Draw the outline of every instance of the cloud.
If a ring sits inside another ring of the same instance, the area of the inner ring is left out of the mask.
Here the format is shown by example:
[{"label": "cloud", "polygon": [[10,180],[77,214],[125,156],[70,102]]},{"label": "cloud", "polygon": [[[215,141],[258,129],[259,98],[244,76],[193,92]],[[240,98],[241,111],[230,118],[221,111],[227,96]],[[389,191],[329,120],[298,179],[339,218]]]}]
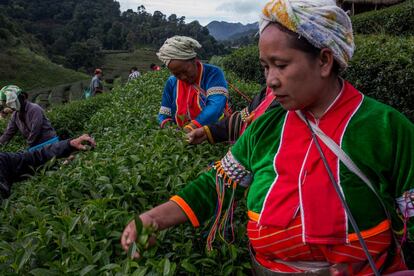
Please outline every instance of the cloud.
[{"label": "cloud", "polygon": [[258,12],[263,5],[263,1],[258,1],[260,0],[254,1],[248,0],[245,0],[236,2],[235,1],[223,3],[216,8],[217,11],[221,11],[234,12],[240,14],[249,14],[254,13],[258,14]]}]

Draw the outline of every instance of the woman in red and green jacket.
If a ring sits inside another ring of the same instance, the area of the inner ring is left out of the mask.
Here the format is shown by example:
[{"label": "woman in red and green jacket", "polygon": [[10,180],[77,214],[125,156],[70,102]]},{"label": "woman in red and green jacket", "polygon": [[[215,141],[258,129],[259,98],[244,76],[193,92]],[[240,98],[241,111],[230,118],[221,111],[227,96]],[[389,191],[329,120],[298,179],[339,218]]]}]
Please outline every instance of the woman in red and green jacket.
[{"label": "woman in red and green jacket", "polygon": [[[259,275],[278,275],[282,273],[311,273],[328,274],[336,271],[342,275],[369,275],[374,272],[386,274],[406,269],[402,254],[393,234],[398,231],[404,239],[412,240],[414,235],[414,149],[414,126],[407,118],[392,108],[363,95],[348,82],[339,77],[339,72],[347,67],[355,49],[350,18],[334,1],[274,0],[265,5],[261,19],[259,47],[261,63],[264,67],[267,84],[281,106],[262,115],[247,129],[225,157],[214,165],[212,169],[191,182],[168,202],[140,215],[144,225],[156,225],[159,230],[189,221],[196,227],[213,218],[207,245],[210,249],[216,235],[230,226],[235,200],[246,194],[248,213],[247,233],[249,238],[254,268]],[[128,249],[137,236],[133,221],[125,228],[121,240],[124,250]],[[362,247],[367,246],[367,255]]]}]

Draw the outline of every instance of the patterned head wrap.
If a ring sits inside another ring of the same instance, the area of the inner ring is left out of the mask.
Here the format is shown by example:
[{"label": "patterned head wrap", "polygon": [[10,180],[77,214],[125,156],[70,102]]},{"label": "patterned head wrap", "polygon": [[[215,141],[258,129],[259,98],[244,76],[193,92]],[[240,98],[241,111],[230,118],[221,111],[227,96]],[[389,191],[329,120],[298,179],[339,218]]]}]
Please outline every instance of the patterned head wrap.
[{"label": "patterned head wrap", "polygon": [[13,85],[9,85],[4,87],[0,90],[0,101],[2,106],[5,107],[5,106],[15,110],[19,111],[21,107],[18,97],[21,94],[22,90],[17,86]]},{"label": "patterned head wrap", "polygon": [[272,22],[277,22],[288,29],[304,37],[314,46],[319,49],[328,48],[332,50],[335,59],[344,70],[347,66],[350,59],[352,58],[355,48],[352,26],[349,16],[332,0],[272,0],[264,7],[260,21],[260,34]]},{"label": "patterned head wrap", "polygon": [[164,44],[160,49],[157,55],[160,60],[168,66],[172,59],[184,60],[188,60],[196,57],[197,55],[196,50],[202,47],[200,43],[196,40],[192,38],[184,36],[174,36],[174,37],[167,39]]}]

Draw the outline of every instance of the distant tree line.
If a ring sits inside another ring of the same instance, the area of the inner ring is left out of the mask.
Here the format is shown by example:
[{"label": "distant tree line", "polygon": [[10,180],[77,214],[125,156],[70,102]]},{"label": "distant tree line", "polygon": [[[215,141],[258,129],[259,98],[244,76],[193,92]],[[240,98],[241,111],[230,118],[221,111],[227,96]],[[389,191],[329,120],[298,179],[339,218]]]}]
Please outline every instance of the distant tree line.
[{"label": "distant tree line", "polygon": [[257,45],[259,40],[259,35],[258,35],[255,33],[249,33],[247,34],[232,38],[232,39],[224,41],[223,43],[226,47],[237,48],[253,45]]},{"label": "distant tree line", "polygon": [[169,37],[177,34],[190,36],[196,38],[204,46],[200,53],[201,57],[206,59],[214,55],[220,55],[225,53],[225,48],[210,35],[208,29],[202,26],[196,21],[186,24],[185,17],[179,17],[174,14],[168,16],[156,10],[153,14],[147,12],[144,6],[139,6],[136,11],[130,9],[121,13],[119,3],[113,0],[26,0],[0,0],[0,40],[10,40],[17,35],[22,35],[22,30],[40,41],[49,57],[54,61],[70,68],[87,70],[99,64],[102,50],[133,50],[140,45],[159,47]]}]

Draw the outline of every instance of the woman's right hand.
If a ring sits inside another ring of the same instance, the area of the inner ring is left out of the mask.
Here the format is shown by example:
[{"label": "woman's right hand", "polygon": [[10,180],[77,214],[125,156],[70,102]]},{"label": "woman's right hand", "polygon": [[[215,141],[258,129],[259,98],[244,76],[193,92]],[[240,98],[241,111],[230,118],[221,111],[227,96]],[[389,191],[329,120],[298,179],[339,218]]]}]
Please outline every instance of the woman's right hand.
[{"label": "woman's right hand", "polygon": [[[129,222],[129,223],[125,228],[122,234],[121,239],[121,244],[124,251],[128,252],[130,246],[135,242],[137,235],[136,227],[135,224],[135,220],[133,220]],[[133,257],[135,258],[139,258],[140,257],[138,253],[139,252],[136,252]]]},{"label": "woman's right hand", "polygon": [[187,139],[189,144],[195,145],[200,144],[206,140],[207,140],[207,135],[203,127],[192,130],[190,133],[187,134]]},{"label": "woman's right hand", "polygon": [[70,145],[74,148],[78,150],[87,150],[88,148],[86,144],[89,144],[90,147],[94,148],[96,147],[96,143],[94,139],[89,135],[87,134],[83,134],[83,135],[77,138],[70,140]]},{"label": "woman's right hand", "polygon": [[[154,229],[160,231],[173,226],[184,223],[188,220],[187,216],[178,204],[172,201],[167,201],[167,202],[155,207],[139,216],[141,220],[143,228],[149,228]],[[130,246],[137,240],[137,236],[142,233],[137,233],[136,225],[134,219],[128,223],[123,232],[121,236],[121,245],[124,250],[128,253]],[[148,246],[153,246],[156,241],[155,236],[151,236],[153,237],[149,237]],[[141,256],[136,252],[133,257],[138,258]]]},{"label": "woman's right hand", "polygon": [[[129,247],[136,241],[138,233],[137,232],[135,220],[133,218],[128,224],[125,228],[122,234],[121,239],[121,244],[123,249],[128,253]],[[144,227],[150,226],[154,227],[158,227],[157,226],[155,222],[151,217],[145,214],[141,214],[140,218]],[[149,242],[150,246],[154,244],[155,244],[155,239],[152,237]],[[136,258],[140,258],[139,252],[135,252],[134,256],[132,257]]]}]

